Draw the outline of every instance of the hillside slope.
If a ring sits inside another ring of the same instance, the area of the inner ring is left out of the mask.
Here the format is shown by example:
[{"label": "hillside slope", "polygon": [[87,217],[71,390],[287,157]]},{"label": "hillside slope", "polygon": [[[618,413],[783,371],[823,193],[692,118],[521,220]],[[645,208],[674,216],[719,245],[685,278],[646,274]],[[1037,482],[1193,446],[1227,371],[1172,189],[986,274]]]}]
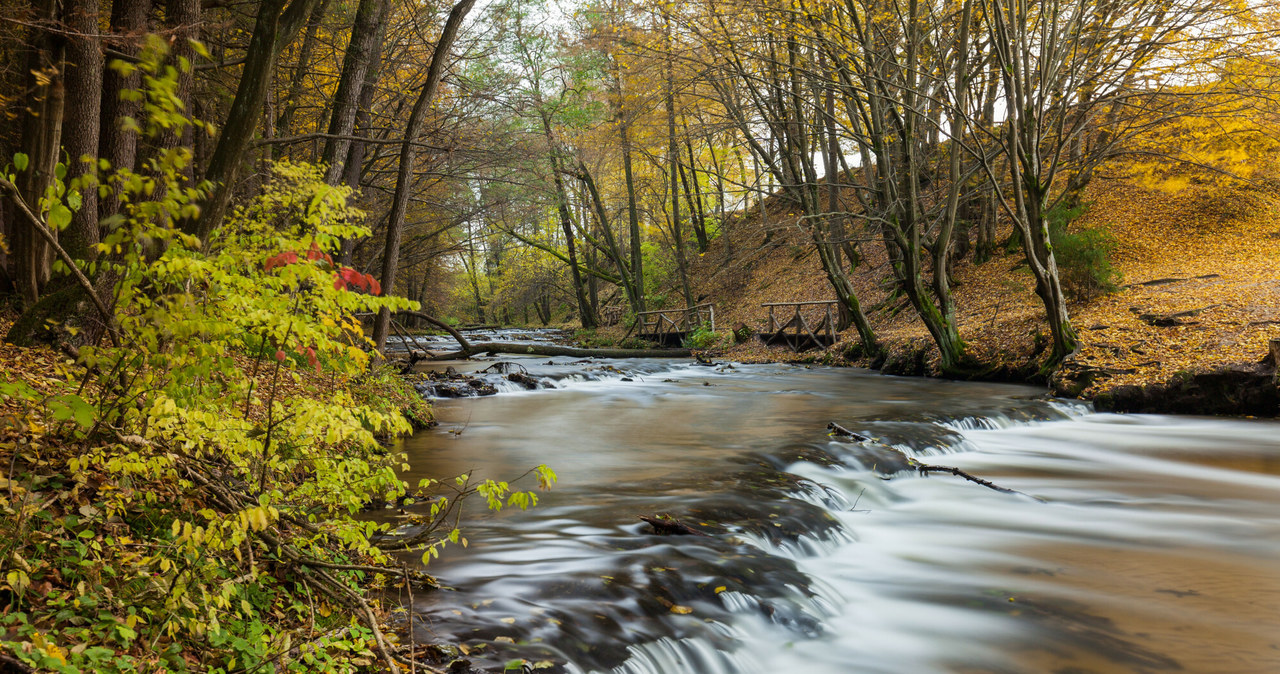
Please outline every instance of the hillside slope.
[{"label": "hillside slope", "polygon": [[[1092,207],[1072,228],[1106,228],[1117,240],[1111,260],[1123,278],[1119,291],[1088,302],[1074,302],[1069,309],[1083,345],[1063,370],[1072,376],[1056,379],[1060,392],[1094,398],[1125,385],[1147,386],[1186,377],[1191,372],[1256,364],[1267,352],[1269,339],[1280,338],[1280,228],[1272,207],[1256,193],[1220,187],[1193,187],[1172,195],[1119,179],[1097,179],[1084,197]],[[768,217],[735,218],[728,225],[728,245],[722,236],[695,262],[692,277],[702,280],[696,293],[716,305],[719,326],[764,328],[768,313],[761,303],[833,298],[815,251],[794,217],[776,199],[768,201]],[[1017,366],[1035,354],[1038,333],[1043,333],[1043,311],[1020,253],[1002,254],[979,266],[968,257],[955,265],[955,295],[960,332],[972,352],[991,364]],[[858,294],[879,336],[894,353],[923,349],[927,368],[936,371],[936,353],[923,326],[905,301],[886,303],[888,267],[882,245],[871,240],[858,245],[865,260],[853,276]],[[783,348],[750,343],[735,347],[730,357],[750,360],[798,358]],[[798,356],[838,362],[858,338],[851,328],[827,354]]]}]

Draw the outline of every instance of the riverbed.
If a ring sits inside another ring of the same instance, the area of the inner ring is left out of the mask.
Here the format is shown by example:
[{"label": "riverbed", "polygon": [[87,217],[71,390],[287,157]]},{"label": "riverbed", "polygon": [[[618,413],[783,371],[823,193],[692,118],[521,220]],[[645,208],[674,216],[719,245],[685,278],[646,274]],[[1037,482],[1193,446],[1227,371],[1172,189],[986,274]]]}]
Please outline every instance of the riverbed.
[{"label": "riverbed", "polygon": [[[535,390],[501,383],[496,396],[437,401],[439,427],[405,440],[409,482],[468,473],[480,478],[510,479],[543,462],[559,473],[559,483],[531,510],[488,513],[477,498],[461,520],[470,547],[450,546],[427,570],[453,589],[417,596],[411,606],[415,643],[461,644],[475,667],[498,667],[519,659],[538,671],[713,674],[736,672],[1280,672],[1280,423],[1189,417],[1100,415],[1078,402],[1052,400],[1030,387],[890,377],[858,369],[652,360],[580,361],[503,357],[543,384]],[[1018,493],[1002,493],[951,475],[921,476],[905,459],[956,467]],[[658,536],[639,516],[667,515],[706,535]],[[864,441],[827,435],[829,421],[870,438]],[[453,363],[459,371],[480,370],[492,362]]]}]

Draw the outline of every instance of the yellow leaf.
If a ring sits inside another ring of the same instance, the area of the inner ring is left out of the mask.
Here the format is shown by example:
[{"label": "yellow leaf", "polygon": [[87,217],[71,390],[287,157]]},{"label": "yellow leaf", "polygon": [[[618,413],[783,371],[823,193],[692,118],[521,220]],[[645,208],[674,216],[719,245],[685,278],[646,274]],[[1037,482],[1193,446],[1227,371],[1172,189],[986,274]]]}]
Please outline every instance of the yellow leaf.
[{"label": "yellow leaf", "polygon": [[693,612],[693,609],[689,607],[681,605],[673,605],[670,609],[671,613],[682,614],[689,614]]}]

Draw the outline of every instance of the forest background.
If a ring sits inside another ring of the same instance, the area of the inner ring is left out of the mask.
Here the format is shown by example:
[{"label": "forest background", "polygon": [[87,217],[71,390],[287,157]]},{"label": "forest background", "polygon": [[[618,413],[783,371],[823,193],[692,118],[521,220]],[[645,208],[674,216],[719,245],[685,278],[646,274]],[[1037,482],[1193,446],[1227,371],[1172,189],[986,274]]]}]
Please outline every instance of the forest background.
[{"label": "forest background", "polygon": [[[399,483],[396,458],[378,443],[430,415],[371,355],[404,331],[440,323],[569,324],[616,340],[642,311],[716,303],[739,337],[762,323],[761,301],[835,299],[842,339],[823,359],[959,377],[1049,379],[1072,396],[1122,384],[1185,379],[1198,366],[1257,361],[1280,319],[1276,289],[1277,7],[1247,0],[895,0],[601,1],[551,6],[532,0],[442,3],[387,0],[0,0],[0,174],[0,293],[7,301],[5,403],[6,500],[4,643],[14,666],[67,668],[317,666],[344,669],[379,661],[392,670],[407,657],[366,592],[396,575],[373,530],[351,516],[372,499],[397,500],[443,487]],[[483,492],[490,506],[533,504],[531,493],[460,477],[414,543],[424,555],[458,541],[456,496]],[[729,346],[735,335],[702,331],[696,346]],[[426,582],[401,573],[401,592]]]}]

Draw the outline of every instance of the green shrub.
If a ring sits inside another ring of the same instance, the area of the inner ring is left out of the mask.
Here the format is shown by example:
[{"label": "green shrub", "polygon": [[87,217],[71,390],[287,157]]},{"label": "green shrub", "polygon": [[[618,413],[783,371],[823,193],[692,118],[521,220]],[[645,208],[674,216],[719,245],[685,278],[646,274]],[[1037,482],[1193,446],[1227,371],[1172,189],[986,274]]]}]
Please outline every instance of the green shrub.
[{"label": "green shrub", "polygon": [[[207,186],[189,186],[182,173],[192,160],[191,148],[179,147],[149,160],[145,173],[102,166],[102,188],[120,194],[124,212],[108,217],[98,262],[87,267],[115,279],[113,312],[106,316],[111,343],[83,346],[75,370],[65,365],[47,394],[0,371],[0,414],[16,403],[24,423],[23,449],[12,446],[0,511],[0,653],[44,672],[231,671],[355,672],[389,659],[376,614],[365,596],[411,578],[374,536],[391,528],[359,516],[366,503],[423,498],[432,502],[415,520],[426,532],[394,543],[434,558],[445,544],[467,544],[455,527],[460,500],[478,494],[490,509],[533,506],[537,495],[466,475],[408,485],[398,476],[406,457],[378,442],[412,430],[402,411],[415,396],[402,386],[398,398],[386,394],[391,373],[373,368],[357,314],[413,308],[416,302],[384,294],[373,278],[332,261],[342,241],[371,235],[349,203],[350,188],[327,186],[318,167],[277,162],[259,194],[234,210],[206,242],[183,233],[175,224],[196,215]],[[135,67],[143,72],[147,138],[196,123],[184,117],[165,40],[151,35]],[[79,209],[80,194],[57,178],[41,212]],[[555,475],[541,465],[529,474],[547,487]],[[429,412],[418,400],[414,415],[429,422]]]},{"label": "green shrub", "polygon": [[1073,208],[1059,206],[1046,213],[1062,286],[1067,296],[1075,300],[1086,301],[1118,290],[1121,274],[1113,267],[1110,258],[1118,243],[1115,237],[1104,229],[1092,228],[1073,231],[1069,226],[1087,211],[1088,205],[1081,205]]},{"label": "green shrub", "polygon": [[699,349],[703,349],[716,348],[724,345],[728,342],[732,342],[732,336],[712,330],[708,324],[704,324],[693,331],[684,339],[683,343],[686,348]]}]

